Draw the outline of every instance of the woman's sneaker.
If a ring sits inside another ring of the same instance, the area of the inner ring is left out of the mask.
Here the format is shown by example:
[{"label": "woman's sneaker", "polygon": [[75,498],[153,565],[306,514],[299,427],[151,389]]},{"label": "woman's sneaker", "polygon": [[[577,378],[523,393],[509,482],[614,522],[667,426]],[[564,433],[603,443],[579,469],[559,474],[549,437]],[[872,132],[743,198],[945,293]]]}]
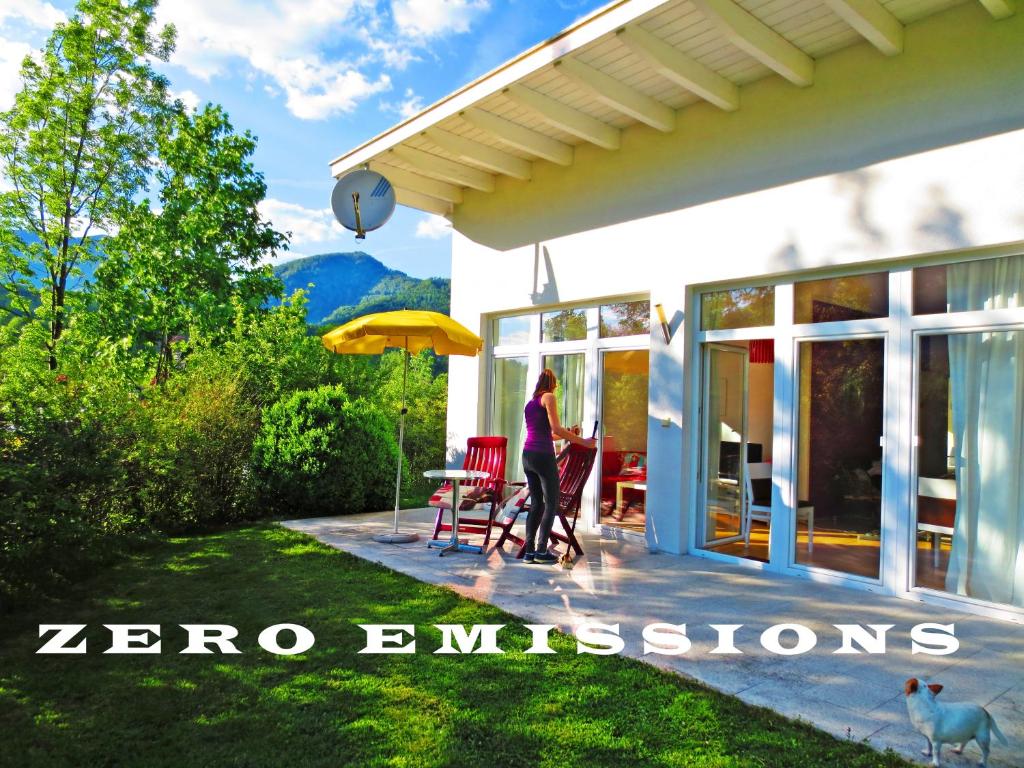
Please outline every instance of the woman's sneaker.
[{"label": "woman's sneaker", "polygon": [[525,552],[523,558],[523,562],[526,563],[531,564],[535,562],[535,552]]},{"label": "woman's sneaker", "polygon": [[539,552],[534,554],[532,562],[540,564],[555,564],[558,560],[558,556],[546,551],[544,552]]}]

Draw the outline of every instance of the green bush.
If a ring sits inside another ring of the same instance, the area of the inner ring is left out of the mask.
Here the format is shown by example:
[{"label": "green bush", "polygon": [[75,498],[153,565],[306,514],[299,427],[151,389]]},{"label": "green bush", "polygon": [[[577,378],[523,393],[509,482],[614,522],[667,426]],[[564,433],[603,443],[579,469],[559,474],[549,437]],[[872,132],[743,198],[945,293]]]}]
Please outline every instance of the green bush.
[{"label": "green bush", "polygon": [[87,362],[71,360],[63,372],[50,371],[33,327],[28,329],[23,337],[0,350],[0,608],[44,594],[91,570],[110,550],[114,537],[140,530],[140,518],[135,501],[132,461],[133,427],[139,403],[133,387],[108,371],[106,350],[101,350]]},{"label": "green bush", "polygon": [[253,502],[255,495],[250,460],[254,437],[259,427],[259,411],[242,396],[243,387],[236,376],[199,369],[174,379],[148,401],[137,450],[137,459],[140,472],[140,501],[148,526],[157,531],[179,532],[251,518],[255,512]]},{"label": "green bush", "polygon": [[323,386],[316,389],[296,392],[264,410],[261,430],[254,444],[253,463],[259,478],[263,501],[277,511],[298,515],[346,514],[387,508],[390,504],[398,451],[390,422],[373,404],[361,399],[351,400],[340,386]]}]

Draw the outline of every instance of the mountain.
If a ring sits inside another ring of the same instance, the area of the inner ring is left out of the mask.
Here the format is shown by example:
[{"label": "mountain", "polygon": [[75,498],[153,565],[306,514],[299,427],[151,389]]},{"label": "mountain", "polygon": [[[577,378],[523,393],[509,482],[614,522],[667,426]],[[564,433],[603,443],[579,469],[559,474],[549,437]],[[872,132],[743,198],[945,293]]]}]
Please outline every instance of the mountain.
[{"label": "mountain", "polygon": [[[81,274],[69,275],[67,290],[83,290],[95,279],[95,272],[101,253],[101,242],[105,236],[101,235],[95,235],[87,238],[91,250],[96,256],[96,260],[79,262],[77,268]],[[40,243],[40,239],[35,233],[25,230],[15,230],[14,235],[27,245]],[[34,275],[28,276],[31,283],[37,287],[41,287],[44,281],[42,264],[35,264],[34,269]]]},{"label": "mountain", "polygon": [[450,298],[450,281],[442,278],[417,279],[397,270],[390,269],[373,257],[363,252],[321,254],[297,259],[278,265],[273,272],[284,282],[286,295],[300,288],[308,291],[307,320],[313,326],[328,325],[334,327],[364,314],[399,309],[427,309],[448,314]]},{"label": "mountain", "polygon": [[[43,286],[45,279],[45,270],[41,264],[35,263],[32,267],[32,274],[25,275],[5,276],[6,280],[13,281],[15,277],[26,277],[32,289],[23,286],[17,286],[17,294],[33,308],[38,306],[40,302],[38,291]],[[66,287],[70,291],[86,290],[95,279],[95,272],[98,260],[91,260],[77,264],[77,273],[69,276]],[[5,310],[15,301],[8,292],[0,289],[0,326],[8,323],[15,316]],[[15,230],[15,236],[27,245],[39,243],[41,239],[31,231]],[[90,248],[99,258],[100,254],[101,242],[103,235],[88,237]]]}]

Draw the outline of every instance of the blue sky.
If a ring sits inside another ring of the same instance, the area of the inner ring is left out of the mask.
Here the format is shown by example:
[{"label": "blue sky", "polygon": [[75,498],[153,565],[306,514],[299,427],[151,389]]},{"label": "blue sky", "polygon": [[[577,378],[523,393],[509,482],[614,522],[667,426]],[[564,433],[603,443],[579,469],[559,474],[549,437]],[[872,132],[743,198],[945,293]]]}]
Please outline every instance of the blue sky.
[{"label": "blue sky", "polygon": [[[263,213],[281,230],[292,231],[291,256],[362,249],[389,265],[419,277],[448,275],[450,238],[442,219],[399,206],[391,221],[360,244],[333,220],[328,203],[333,182],[327,166],[330,160],[603,5],[605,0],[213,0],[161,0],[157,20],[178,27],[178,47],[169,65],[160,65],[172,82],[172,90],[188,104],[222,103],[237,130],[249,129],[260,138],[255,165],[265,174],[269,190]],[[18,87],[17,69],[23,56],[42,44],[54,24],[74,10],[73,0],[0,0],[0,109],[8,108]]]}]

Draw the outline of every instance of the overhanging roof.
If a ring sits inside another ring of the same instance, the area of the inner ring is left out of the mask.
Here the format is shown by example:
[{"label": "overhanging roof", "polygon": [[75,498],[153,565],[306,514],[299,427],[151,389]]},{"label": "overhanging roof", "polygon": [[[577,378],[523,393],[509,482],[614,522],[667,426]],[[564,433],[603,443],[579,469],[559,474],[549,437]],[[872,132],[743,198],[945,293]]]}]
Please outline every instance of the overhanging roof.
[{"label": "overhanging roof", "polygon": [[[468,190],[492,193],[498,175],[529,181],[534,162],[572,166],[575,146],[587,142],[617,152],[622,131],[641,122],[658,131],[671,132],[689,106],[703,100],[722,110],[741,110],[743,86],[767,77],[782,76],[795,88],[813,85],[817,60],[865,40],[887,57],[902,53],[904,27],[967,0],[659,0],[617,0],[330,163],[335,178],[365,165],[384,174],[394,185],[399,203],[428,212],[449,216]],[[1014,14],[1014,0],[979,0],[996,20]]]}]

